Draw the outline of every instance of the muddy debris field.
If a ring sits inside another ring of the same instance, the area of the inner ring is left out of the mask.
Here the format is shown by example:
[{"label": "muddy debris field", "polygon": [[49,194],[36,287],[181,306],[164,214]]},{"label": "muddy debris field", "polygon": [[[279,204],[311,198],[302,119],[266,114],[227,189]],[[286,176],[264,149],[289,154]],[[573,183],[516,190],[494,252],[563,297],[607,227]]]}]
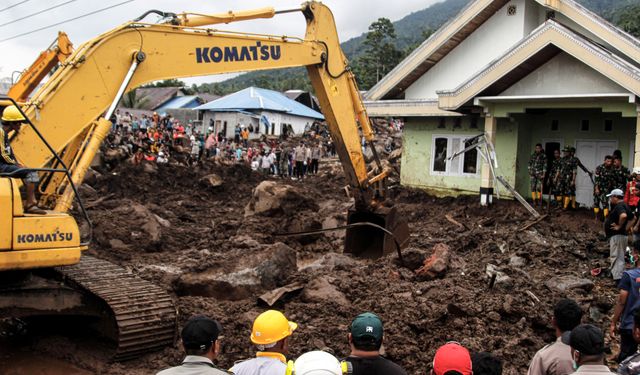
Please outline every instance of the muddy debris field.
[{"label": "muddy debris field", "polygon": [[[277,234],[345,225],[350,200],[345,194],[342,168],[336,159],[323,161],[319,174],[300,181],[265,177],[243,165],[206,163],[198,167],[146,164],[136,166],[124,164],[113,170],[91,173],[81,189],[95,228],[90,254],[117,264],[133,273],[166,289],[175,299],[181,323],[194,314],[205,314],[221,321],[224,327],[223,352],[217,364],[228,369],[235,361],[253,356],[249,336],[252,320],[271,304],[301,326],[292,337],[291,358],[313,349],[331,350],[338,356],[348,355],[347,326],[355,315],[368,310],[380,314],[385,324],[385,354],[413,374],[428,374],[435,349],[447,341],[458,341],[473,351],[489,351],[504,360],[505,374],[523,374],[535,351],[555,339],[550,323],[553,303],[562,296],[576,299],[585,310],[585,320],[606,328],[615,297],[611,281],[590,276],[589,269],[606,263],[608,248],[587,210],[566,213],[554,211],[545,220],[530,226],[532,216],[516,202],[500,201],[489,209],[479,207],[478,197],[436,198],[419,191],[399,187],[392,190],[397,209],[408,219],[412,235],[401,266],[395,254],[375,260],[358,259],[342,253],[344,233],[339,231],[304,237],[286,237]],[[26,334],[11,343],[25,350],[34,350],[91,373],[116,374],[148,374],[179,363],[183,355],[178,345],[125,363],[111,363],[104,357],[102,344],[84,334],[65,331],[45,334]]]}]

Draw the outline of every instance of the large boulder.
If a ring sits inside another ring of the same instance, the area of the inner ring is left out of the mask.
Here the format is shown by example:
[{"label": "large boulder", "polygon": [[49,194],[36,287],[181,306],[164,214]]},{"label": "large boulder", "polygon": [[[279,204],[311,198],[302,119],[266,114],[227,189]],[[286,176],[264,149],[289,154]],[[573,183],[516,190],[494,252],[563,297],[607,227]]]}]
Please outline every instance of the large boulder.
[{"label": "large boulder", "polygon": [[335,280],[326,276],[321,276],[311,281],[303,290],[301,297],[304,302],[311,303],[318,303],[333,302],[343,306],[348,306],[350,303],[344,294],[336,287],[331,283]]},{"label": "large boulder", "polygon": [[296,251],[282,243],[276,243],[262,249],[255,249],[241,262],[219,264],[215,267],[196,273],[185,273],[176,280],[174,286],[178,295],[187,295],[206,296],[224,300],[239,300],[253,296],[258,296],[266,291],[285,285],[290,275],[297,271]]},{"label": "large boulder", "polygon": [[163,229],[170,228],[172,224],[167,220],[157,215],[152,212],[145,206],[130,200],[117,201],[118,205],[111,210],[114,218],[121,218],[121,220],[126,220],[126,225],[122,225],[121,221],[116,220],[112,222],[104,223],[96,228],[96,240],[101,244],[115,248],[126,248],[123,246],[119,246],[120,242],[111,242],[112,239],[117,239],[130,248],[138,250],[156,251],[161,249],[163,238]]},{"label": "large boulder", "polygon": [[253,191],[252,196],[250,201],[245,208],[245,217],[258,214],[266,216],[276,216],[285,214],[292,214],[305,209],[317,210],[318,206],[309,198],[301,193],[293,186],[281,184],[274,181],[262,181]]}]

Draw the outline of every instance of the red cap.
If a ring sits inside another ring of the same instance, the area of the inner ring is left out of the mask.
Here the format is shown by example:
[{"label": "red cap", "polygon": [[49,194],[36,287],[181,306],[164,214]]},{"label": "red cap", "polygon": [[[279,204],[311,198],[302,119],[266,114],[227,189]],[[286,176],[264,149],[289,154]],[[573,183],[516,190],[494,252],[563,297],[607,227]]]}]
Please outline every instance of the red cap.
[{"label": "red cap", "polygon": [[472,375],[472,362],[468,350],[458,343],[451,342],[442,346],[436,351],[433,362],[434,375],[442,375],[449,371],[453,370],[465,375]]}]

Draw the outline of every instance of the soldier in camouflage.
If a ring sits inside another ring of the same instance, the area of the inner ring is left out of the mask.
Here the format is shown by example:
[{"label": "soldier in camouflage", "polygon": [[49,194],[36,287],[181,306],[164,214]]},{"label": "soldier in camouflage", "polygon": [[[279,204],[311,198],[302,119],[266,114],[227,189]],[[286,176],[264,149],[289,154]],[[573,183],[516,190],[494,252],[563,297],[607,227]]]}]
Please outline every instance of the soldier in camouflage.
[{"label": "soldier in camouflage", "polygon": [[568,146],[563,149],[564,156],[561,158],[560,167],[557,178],[560,180],[560,191],[563,196],[563,209],[568,209],[570,201],[575,200],[577,168],[578,167],[577,158],[573,157],[572,154],[573,147]]},{"label": "soldier in camouflage", "polygon": [[602,208],[605,219],[608,215],[608,201],[606,195],[614,189],[613,184],[613,170],[612,166],[613,160],[613,156],[607,155],[604,160],[604,163],[596,167],[594,175],[595,179],[594,184],[594,195],[593,193],[594,200],[593,209],[597,220],[599,213]]},{"label": "soldier in camouflage", "polygon": [[562,201],[562,193],[559,179],[558,177],[561,166],[561,155],[560,150],[554,150],[554,159],[552,162],[551,167],[548,174],[549,178],[548,185],[549,183],[550,194],[554,195],[557,202],[560,205]]},{"label": "soldier in camouflage", "polygon": [[619,189],[624,192],[626,188],[627,183],[631,177],[631,173],[629,169],[622,165],[622,160],[621,156],[616,155],[613,159],[612,178],[613,185],[613,189]]},{"label": "soldier in camouflage", "polygon": [[528,170],[530,178],[531,193],[533,204],[539,203],[542,207],[542,192],[547,170],[547,158],[541,144],[536,144],[534,153],[532,153],[528,166]]}]

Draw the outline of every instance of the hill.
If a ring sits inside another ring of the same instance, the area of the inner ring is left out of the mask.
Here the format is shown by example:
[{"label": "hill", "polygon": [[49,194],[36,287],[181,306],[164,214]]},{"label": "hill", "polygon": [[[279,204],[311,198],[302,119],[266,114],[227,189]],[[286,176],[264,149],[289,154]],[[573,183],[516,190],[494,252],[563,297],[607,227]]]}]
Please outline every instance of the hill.
[{"label": "hill", "polygon": [[[430,30],[436,30],[453,17],[466,5],[473,0],[445,0],[420,11],[414,12],[393,23],[397,37],[397,47],[407,54],[423,41],[424,32]],[[219,83],[203,85],[196,90],[223,95],[243,89],[250,86],[255,86],[282,91],[293,89],[300,89],[311,91],[310,83],[303,68],[295,68],[246,73]],[[631,6],[640,6],[640,0],[578,0],[578,2],[615,24],[620,22],[622,13]],[[366,32],[359,36],[343,42],[341,45],[348,58],[353,61],[362,53]]]}]

